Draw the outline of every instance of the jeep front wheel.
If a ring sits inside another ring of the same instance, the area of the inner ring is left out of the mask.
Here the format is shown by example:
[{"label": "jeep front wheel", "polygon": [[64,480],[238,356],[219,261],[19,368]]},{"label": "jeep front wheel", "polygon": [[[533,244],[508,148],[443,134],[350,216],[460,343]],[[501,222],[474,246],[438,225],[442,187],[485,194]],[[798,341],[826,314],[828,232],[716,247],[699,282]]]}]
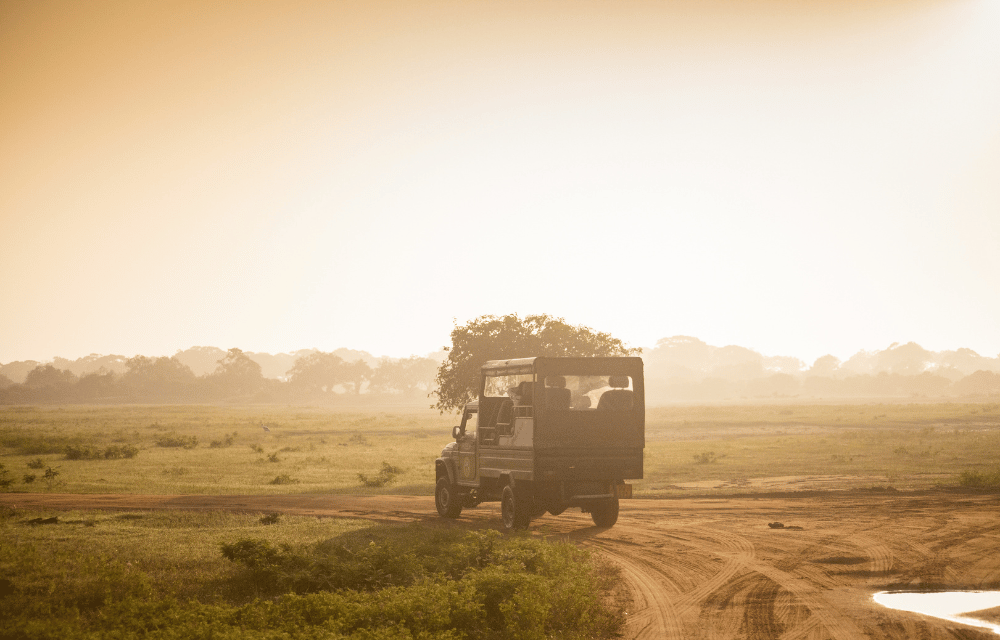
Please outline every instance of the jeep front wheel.
[{"label": "jeep front wheel", "polygon": [[460,515],[462,508],[461,498],[457,493],[451,483],[445,475],[437,480],[435,495],[435,500],[437,511],[441,517],[456,518]]},{"label": "jeep front wheel", "polygon": [[502,491],[501,500],[501,513],[504,529],[508,532],[527,528],[530,521],[530,515],[528,501],[521,496],[516,496],[514,491],[510,485],[506,485]]}]

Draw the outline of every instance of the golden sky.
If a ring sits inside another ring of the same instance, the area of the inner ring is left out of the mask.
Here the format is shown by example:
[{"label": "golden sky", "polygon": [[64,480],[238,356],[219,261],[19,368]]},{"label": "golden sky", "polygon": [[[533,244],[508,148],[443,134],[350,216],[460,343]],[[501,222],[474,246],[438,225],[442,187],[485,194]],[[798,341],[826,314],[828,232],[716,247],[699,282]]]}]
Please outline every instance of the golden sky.
[{"label": "golden sky", "polygon": [[0,362],[102,353],[167,355],[196,344],[259,351],[351,347],[391,356],[421,355],[446,345],[451,325],[487,313],[548,313],[605,331],[641,347],[677,333],[810,360],[913,340],[933,350],[969,347],[992,357],[1000,352],[1000,23],[1000,3],[991,1],[387,2],[12,2],[0,2]]}]

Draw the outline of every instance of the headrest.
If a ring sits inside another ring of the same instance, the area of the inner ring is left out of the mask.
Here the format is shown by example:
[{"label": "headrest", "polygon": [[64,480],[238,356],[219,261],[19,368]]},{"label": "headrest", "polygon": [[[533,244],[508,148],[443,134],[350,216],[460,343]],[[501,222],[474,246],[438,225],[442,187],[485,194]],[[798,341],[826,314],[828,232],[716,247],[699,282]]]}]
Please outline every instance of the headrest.
[{"label": "headrest", "polygon": [[628,376],[614,375],[613,376],[609,376],[608,383],[610,387],[617,388],[627,388],[629,385],[629,380]]},{"label": "headrest", "polygon": [[547,376],[545,381],[546,387],[561,388],[565,388],[566,384],[566,379],[562,376]]}]

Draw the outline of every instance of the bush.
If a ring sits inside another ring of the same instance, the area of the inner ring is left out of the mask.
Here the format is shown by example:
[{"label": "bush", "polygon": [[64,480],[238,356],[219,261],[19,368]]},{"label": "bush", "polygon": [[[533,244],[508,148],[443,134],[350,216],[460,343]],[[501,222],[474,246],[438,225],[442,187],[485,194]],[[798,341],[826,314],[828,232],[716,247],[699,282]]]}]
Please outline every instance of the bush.
[{"label": "bush", "polygon": [[173,433],[157,436],[155,440],[156,445],[162,447],[172,447],[177,448],[192,449],[196,447],[198,443],[198,439],[195,435],[187,436]]},{"label": "bush", "polygon": [[[103,450],[89,445],[67,445],[64,450],[66,460],[118,459],[129,458],[133,458],[139,453],[139,449],[133,445],[112,445]],[[41,466],[32,467],[30,465],[42,461],[39,459],[29,464],[29,468],[41,468]]]},{"label": "bush", "polygon": [[215,440],[211,441],[210,446],[212,448],[220,448],[229,447],[233,445],[236,437],[238,435],[235,431],[230,434],[228,434],[221,440]]},{"label": "bush", "polygon": [[131,459],[138,455],[139,449],[133,445],[110,445],[104,452],[103,457],[106,459],[121,459],[126,458]]},{"label": "bush", "polygon": [[414,525],[400,527],[374,526],[349,532],[319,543],[291,546],[248,537],[220,546],[221,555],[233,565],[225,575],[204,576],[212,591],[200,596],[163,588],[151,578],[160,571],[144,562],[105,556],[88,560],[88,571],[77,571],[73,580],[54,583],[55,589],[36,588],[18,574],[3,600],[3,638],[236,638],[258,640],[279,638],[452,639],[498,640],[502,638],[605,638],[620,635],[622,619],[603,606],[601,596],[613,577],[596,573],[585,552],[574,546],[487,531],[442,530]]},{"label": "bush", "polygon": [[275,485],[298,484],[300,481],[291,477],[290,475],[286,474],[280,474],[273,479],[268,484]]},{"label": "bush", "polygon": [[79,460],[98,459],[102,457],[102,452],[98,449],[89,445],[67,445],[64,450],[66,460]]},{"label": "bush", "polygon": [[[434,531],[415,526],[359,530],[319,544],[294,549],[288,545],[276,546],[263,539],[243,539],[221,547],[223,556],[243,567],[245,573],[236,577],[268,597],[290,592],[296,594],[275,600],[267,620],[293,626],[321,625],[330,630],[347,635],[364,630],[376,638],[393,631],[403,637],[453,632],[455,637],[495,638],[606,637],[620,632],[622,619],[604,608],[600,594],[612,578],[600,579],[586,560],[590,554],[569,544],[554,544],[524,537],[502,537],[498,532]],[[241,624],[266,624],[255,614],[239,617]]]},{"label": "bush", "polygon": [[27,463],[27,467],[30,469],[41,469],[45,467],[45,463],[41,458],[37,458]]},{"label": "bush", "polygon": [[1000,469],[992,472],[963,471],[959,477],[959,484],[964,487],[973,488],[996,489],[1000,489]]},{"label": "bush", "polygon": [[402,472],[402,469],[383,461],[380,471],[374,477],[369,477],[365,474],[361,473],[356,474],[362,486],[370,488],[380,488],[392,483],[398,474]]}]

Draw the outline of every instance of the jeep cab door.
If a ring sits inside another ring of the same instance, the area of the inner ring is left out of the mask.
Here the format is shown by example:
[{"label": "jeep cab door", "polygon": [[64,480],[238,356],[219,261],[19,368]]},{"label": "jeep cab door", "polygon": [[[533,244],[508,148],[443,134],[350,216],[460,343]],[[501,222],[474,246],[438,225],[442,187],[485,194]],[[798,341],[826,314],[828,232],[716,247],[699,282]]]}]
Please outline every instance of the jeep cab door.
[{"label": "jeep cab door", "polygon": [[478,411],[476,407],[467,407],[462,420],[462,435],[457,442],[456,474],[458,483],[462,485],[474,486],[478,484],[478,467],[476,459],[477,447],[478,417]]}]

